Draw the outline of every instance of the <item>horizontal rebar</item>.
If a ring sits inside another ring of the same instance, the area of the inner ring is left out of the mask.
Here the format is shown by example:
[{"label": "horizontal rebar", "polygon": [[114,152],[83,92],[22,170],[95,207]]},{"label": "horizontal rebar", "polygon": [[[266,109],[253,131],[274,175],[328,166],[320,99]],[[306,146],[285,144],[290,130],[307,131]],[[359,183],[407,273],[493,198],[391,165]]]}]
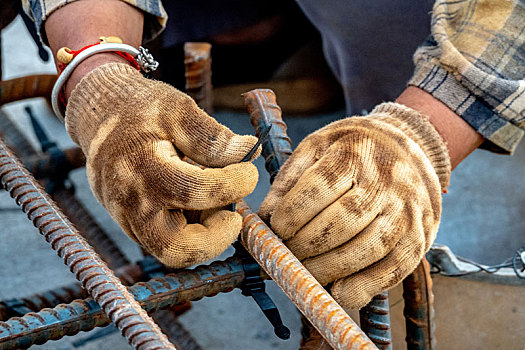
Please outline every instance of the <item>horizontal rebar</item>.
[{"label": "horizontal rebar", "polygon": [[[199,266],[194,269],[153,279],[148,282],[141,282],[129,287],[129,291],[138,303],[147,311],[152,311],[189,301],[198,300],[206,296],[213,296],[219,293],[228,292],[241,285],[244,279],[244,273],[241,260],[237,258],[230,258],[225,261],[217,261],[205,266]],[[81,300],[76,300],[68,304],[62,304],[50,309],[44,309],[37,312],[29,313],[22,317],[14,317],[5,322],[0,322],[0,349],[9,349],[26,348],[34,344],[42,344],[49,340],[56,340],[68,335],[74,335],[81,331],[88,331],[94,328],[108,325],[110,321],[101,308],[92,298]]]}]

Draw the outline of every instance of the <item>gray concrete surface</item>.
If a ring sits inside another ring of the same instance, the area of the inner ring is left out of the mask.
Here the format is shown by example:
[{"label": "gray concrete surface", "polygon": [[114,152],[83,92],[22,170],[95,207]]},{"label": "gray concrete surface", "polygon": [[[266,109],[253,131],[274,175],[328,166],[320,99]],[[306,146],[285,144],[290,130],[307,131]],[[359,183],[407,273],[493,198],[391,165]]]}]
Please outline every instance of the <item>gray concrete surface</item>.
[{"label": "gray concrete surface", "polygon": [[[525,212],[525,145],[523,142],[514,157],[499,156],[483,151],[476,151],[454,171],[449,192],[444,198],[443,221],[436,241],[448,245],[458,254],[486,263],[497,263],[512,255],[515,250],[525,243],[525,224],[523,220]],[[286,324],[292,328],[292,340],[282,341],[274,336],[271,328],[253,301],[241,296],[238,291],[198,301],[190,312],[182,316],[181,320],[205,349],[297,349],[299,341],[299,319],[294,307],[273,283],[269,283],[270,294],[276,300]],[[5,193],[0,192],[0,253],[2,260],[0,267],[0,299],[31,294],[71,282],[74,278],[56,255],[48,246]],[[2,32],[4,79],[31,74],[55,72],[51,64],[42,64],[36,55],[36,49],[18,20]],[[140,252],[136,245],[122,233],[92,196],[86,182],[84,170],[77,170],[72,175],[80,197],[132,260],[140,258]],[[323,116],[286,118],[290,136],[296,145],[304,136],[331,121],[344,116],[341,112]],[[72,144],[62,127],[49,113],[42,101],[30,101],[47,130],[63,147]],[[253,133],[246,114],[218,113],[215,117],[239,133]],[[78,349],[125,349],[129,347],[119,334],[114,334],[89,342]],[[261,158],[257,162],[261,177],[255,192],[246,199],[253,207],[257,207],[269,188],[268,179]],[[3,108],[33,139],[22,109],[27,102],[7,106]],[[36,347],[44,349],[75,349],[74,340],[83,339],[97,331]],[[447,331],[439,334],[444,338],[454,330],[464,332],[465,320],[460,317],[451,324],[444,313],[437,326],[447,323]],[[490,315],[491,301],[484,298],[472,307],[485,308]],[[499,348],[514,348],[517,343],[525,344],[525,340],[521,339],[506,347],[504,341]],[[460,295],[462,289],[472,287],[453,283],[453,287]],[[515,319],[525,321],[521,307]],[[399,310],[400,293],[393,302]],[[520,289],[516,288],[507,292],[515,295]],[[476,345],[472,348],[491,348]],[[452,346],[439,349],[452,349],[457,347]],[[513,303],[517,299],[507,298]],[[231,254],[228,250],[223,256]]]}]

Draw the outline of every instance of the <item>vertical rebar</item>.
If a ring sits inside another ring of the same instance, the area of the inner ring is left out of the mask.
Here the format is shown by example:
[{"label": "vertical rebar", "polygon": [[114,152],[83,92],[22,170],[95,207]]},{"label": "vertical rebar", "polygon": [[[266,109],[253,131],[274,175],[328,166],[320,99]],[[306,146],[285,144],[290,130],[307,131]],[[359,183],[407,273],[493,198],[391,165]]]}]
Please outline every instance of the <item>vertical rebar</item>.
[{"label": "vertical rebar", "polygon": [[250,123],[254,126],[257,136],[260,138],[271,125],[267,140],[263,140],[262,147],[262,154],[265,159],[265,166],[270,175],[270,183],[272,183],[280,168],[292,153],[291,141],[286,132],[288,128],[282,118],[281,108],[277,104],[275,95],[272,90],[266,89],[256,89],[243,94],[246,106],[250,115]]},{"label": "vertical rebar", "polygon": [[375,296],[367,305],[360,310],[360,322],[361,328],[380,350],[392,350],[392,343],[390,321],[389,305],[388,296],[388,292],[384,292]]},{"label": "vertical rebar", "polygon": [[412,350],[430,350],[436,348],[436,341],[434,333],[434,325],[433,320],[434,314],[433,303],[432,280],[430,274],[430,266],[425,257],[423,259],[414,272],[407,277],[403,282],[403,295],[405,304],[404,311],[406,326],[406,335],[407,349]]},{"label": "vertical rebar", "polygon": [[203,110],[210,114],[213,113],[213,99],[211,77],[211,55],[210,57],[211,46],[209,43],[199,42],[188,42],[184,44],[186,88],[186,92],[190,95]]},{"label": "vertical rebar", "polygon": [[137,349],[156,349],[165,348],[174,349],[160,329],[145,312],[113,273],[87,243],[37,182],[23,167],[13,154],[9,151],[3,141],[0,141],[0,181],[6,189],[53,248],[69,267],[84,287],[96,300],[130,343]]}]

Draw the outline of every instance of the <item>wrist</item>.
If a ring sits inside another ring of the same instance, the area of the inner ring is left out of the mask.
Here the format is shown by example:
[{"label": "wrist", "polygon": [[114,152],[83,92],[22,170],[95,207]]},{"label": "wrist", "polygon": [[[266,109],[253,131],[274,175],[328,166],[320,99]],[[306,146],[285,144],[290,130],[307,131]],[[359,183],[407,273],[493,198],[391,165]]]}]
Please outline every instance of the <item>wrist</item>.
[{"label": "wrist", "polygon": [[125,59],[113,53],[109,52],[99,53],[87,58],[78,65],[73,71],[70,76],[65,85],[64,90],[66,101],[68,101],[71,94],[83,77],[96,68],[105,64],[110,63],[125,63],[131,66],[131,64]]},{"label": "wrist", "polygon": [[429,120],[445,143],[449,154],[452,170],[483,142],[483,137],[478,133],[458,115],[451,110],[442,102],[433,97],[432,95],[421,89],[410,85],[396,100],[396,102],[411,108],[429,117]]}]

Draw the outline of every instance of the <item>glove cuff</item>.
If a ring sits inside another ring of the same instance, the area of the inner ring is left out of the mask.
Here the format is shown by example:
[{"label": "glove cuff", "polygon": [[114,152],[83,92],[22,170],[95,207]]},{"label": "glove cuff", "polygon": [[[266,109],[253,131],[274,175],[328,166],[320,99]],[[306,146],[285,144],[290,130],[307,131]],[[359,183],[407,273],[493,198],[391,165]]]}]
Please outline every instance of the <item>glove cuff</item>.
[{"label": "glove cuff", "polygon": [[74,89],[69,99],[66,114],[65,123],[66,129],[72,140],[80,146],[87,156],[89,153],[89,147],[92,140],[103,122],[112,114],[107,112],[114,109],[123,101],[130,96],[130,91],[125,91],[127,86],[137,86],[136,82],[139,82],[144,80],[140,72],[127,64],[123,63],[109,63],[100,66],[94,69],[84,76]]},{"label": "glove cuff", "polygon": [[[423,151],[430,161],[439,179],[443,192],[448,188],[451,171],[451,165],[447,147],[445,143],[435,128],[429,121],[429,117],[406,106],[396,103],[389,102],[378,105],[370,114],[376,114],[387,113],[390,117],[385,121],[399,129],[406,135],[420,146]],[[384,119],[384,117],[378,115],[377,119]]]}]

